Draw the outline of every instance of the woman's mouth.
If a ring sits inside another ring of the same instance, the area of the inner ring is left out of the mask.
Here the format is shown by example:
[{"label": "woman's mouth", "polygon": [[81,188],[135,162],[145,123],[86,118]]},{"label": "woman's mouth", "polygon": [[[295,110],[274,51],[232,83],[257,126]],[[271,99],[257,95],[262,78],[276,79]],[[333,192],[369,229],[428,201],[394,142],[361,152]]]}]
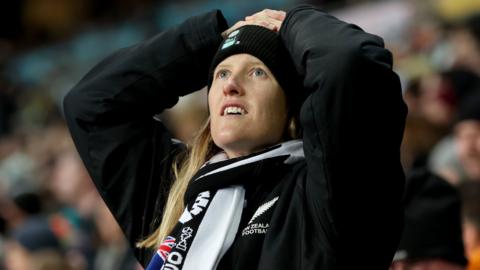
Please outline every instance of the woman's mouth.
[{"label": "woman's mouth", "polygon": [[237,104],[229,104],[224,106],[221,112],[222,117],[223,116],[232,115],[244,115],[248,113],[243,107]]},{"label": "woman's mouth", "polygon": [[242,115],[246,114],[246,111],[242,108],[240,107],[230,106],[225,108],[223,114],[226,115]]}]

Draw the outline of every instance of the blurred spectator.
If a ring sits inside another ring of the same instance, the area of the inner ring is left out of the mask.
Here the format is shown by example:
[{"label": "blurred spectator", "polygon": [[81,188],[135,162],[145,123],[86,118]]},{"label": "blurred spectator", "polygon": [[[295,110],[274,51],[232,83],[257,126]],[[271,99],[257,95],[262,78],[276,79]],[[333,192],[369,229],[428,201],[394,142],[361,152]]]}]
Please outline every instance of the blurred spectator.
[{"label": "blurred spectator", "polygon": [[454,107],[451,101],[452,94],[451,90],[443,86],[441,78],[439,74],[431,74],[431,75],[419,78],[410,82],[405,92],[405,100],[409,109],[402,147],[402,163],[407,170],[414,167],[423,167],[431,150],[449,131],[450,125],[454,117]]},{"label": "blurred spectator", "polygon": [[99,195],[94,187],[89,175],[74,149],[69,149],[62,153],[59,153],[56,159],[50,184],[50,188],[57,200],[65,205],[76,209],[82,217],[88,218],[92,217],[94,212],[98,205],[99,201]]},{"label": "blurred spectator", "polygon": [[480,88],[478,91],[466,97],[460,106],[456,123],[454,128],[457,147],[457,151],[459,158],[469,180],[475,180],[480,181]]},{"label": "blurred spectator", "polygon": [[39,196],[34,193],[21,193],[12,197],[9,195],[3,197],[0,210],[0,216],[7,221],[6,227],[10,230],[14,230],[20,226],[28,219],[41,213],[42,209],[42,203]]},{"label": "blurred spectator", "polygon": [[461,184],[460,189],[462,197],[462,206],[463,228],[463,237],[466,254],[469,261],[467,270],[480,270],[480,182],[465,182]]},{"label": "blurred spectator", "polygon": [[95,223],[99,236],[100,243],[95,260],[95,270],[131,270],[138,265],[139,265],[130,248],[127,243],[127,241],[118,224],[107,207],[102,201],[98,206],[95,216]]},{"label": "blurred spectator", "polygon": [[402,149],[404,167],[408,170],[417,167],[427,167],[434,172],[440,175],[454,185],[465,179],[463,167],[456,152],[455,138],[451,135],[452,126],[456,123],[457,114],[463,110],[464,100],[470,99],[472,94],[480,90],[480,78],[472,72],[462,69],[453,69],[446,71],[426,75],[410,82],[405,92],[405,99],[409,107],[409,112]]},{"label": "blurred spectator", "polygon": [[[448,134],[439,141],[432,149],[429,154],[427,164],[428,168],[433,172],[441,176],[451,183],[455,185],[466,178],[463,168],[456,152],[456,148],[454,136]],[[480,78],[475,74],[467,70],[459,69],[453,69],[441,73],[443,87],[447,89],[452,94],[448,95],[444,95],[444,99],[451,104],[455,117],[458,113],[459,107],[461,107],[463,100],[471,94],[480,89]],[[449,127],[454,125],[453,116],[449,123]]]},{"label": "blurred spectator", "polygon": [[408,175],[405,196],[405,226],[398,250],[395,255],[392,270],[423,269],[448,270],[463,270],[467,262],[464,253],[462,238],[461,209],[460,197],[456,189],[447,182],[439,177],[425,170],[418,169]]},{"label": "blurred spectator", "polygon": [[48,188],[55,198],[59,208],[52,216],[53,229],[59,236],[68,248],[72,257],[76,265],[87,267],[89,269],[94,269],[94,263],[96,247],[94,243],[94,214],[100,202],[98,193],[94,188],[89,176],[83,164],[70,144],[68,148],[56,153]]},{"label": "blurred spectator", "polygon": [[474,72],[480,76],[480,13],[465,19],[454,28],[451,34],[451,40],[454,50],[454,65],[456,66],[465,68]]},{"label": "blurred spectator", "polygon": [[[55,197],[64,207],[52,217],[55,230],[72,251],[77,251],[72,253],[78,265],[87,264],[89,269],[102,270],[126,270],[133,269],[137,265],[136,260],[117,224],[95,189],[88,173],[71,144],[64,151],[56,154],[55,162],[53,167],[51,181],[49,187]],[[83,257],[79,256],[79,251]],[[98,239],[93,236],[97,235]]]},{"label": "blurred spectator", "polygon": [[2,151],[5,156],[0,162],[0,189],[7,193],[12,194],[12,193],[19,194],[23,192],[34,191],[38,189],[38,183],[34,176],[35,161],[33,159],[26,151],[27,139],[26,135],[21,133],[14,133],[9,138],[5,138],[0,141]]},{"label": "blurred spectator", "polygon": [[455,106],[459,104],[457,103],[462,100],[467,96],[472,93],[479,90],[480,82],[480,76],[471,71],[467,69],[457,68],[453,68],[448,70],[441,73],[444,82],[446,86],[444,87],[450,88],[454,94],[453,98]]},{"label": "blurred spectator", "polygon": [[457,185],[467,177],[457,154],[455,139],[453,135],[449,134],[436,144],[431,151],[427,163],[427,167],[434,173],[440,176],[446,180],[453,185]]},{"label": "blurred spectator", "polygon": [[[6,253],[5,264],[7,270],[18,270],[45,269],[45,263],[37,264],[40,259],[44,261],[48,260],[48,269],[63,269],[67,270],[70,269],[66,260],[63,256],[64,250],[61,245],[59,240],[53,232],[47,220],[39,217],[35,218],[30,218],[17,228],[11,233],[6,245]],[[48,254],[48,258],[44,257]]]}]

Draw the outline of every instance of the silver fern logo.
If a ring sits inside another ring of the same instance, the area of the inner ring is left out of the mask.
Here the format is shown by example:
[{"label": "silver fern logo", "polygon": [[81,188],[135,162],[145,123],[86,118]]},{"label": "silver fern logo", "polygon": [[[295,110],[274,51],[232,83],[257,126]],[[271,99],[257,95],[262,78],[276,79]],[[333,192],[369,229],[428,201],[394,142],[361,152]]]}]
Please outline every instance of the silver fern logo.
[{"label": "silver fern logo", "polygon": [[261,205],[256,211],[248,223],[248,224],[242,231],[242,236],[245,236],[255,234],[266,234],[267,231],[269,227],[269,223],[253,223],[255,220],[269,210],[277,201],[279,197],[277,196],[271,200]]},{"label": "silver fern logo", "polygon": [[278,196],[273,199],[261,205],[256,211],[249,222],[247,223],[250,224],[256,219],[256,218],[260,216],[268,210],[275,204],[279,197]]}]

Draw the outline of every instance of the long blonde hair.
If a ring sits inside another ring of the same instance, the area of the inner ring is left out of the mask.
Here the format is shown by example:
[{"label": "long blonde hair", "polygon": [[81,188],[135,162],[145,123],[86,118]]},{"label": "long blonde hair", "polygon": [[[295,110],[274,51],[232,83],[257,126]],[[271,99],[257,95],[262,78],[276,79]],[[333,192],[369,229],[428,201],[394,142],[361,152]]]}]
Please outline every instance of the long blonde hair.
[{"label": "long blonde hair", "polygon": [[[205,162],[221,150],[213,141],[210,131],[210,121],[208,118],[205,123],[193,140],[191,147],[187,148],[187,153],[181,160],[177,160],[173,165],[175,180],[172,186],[166,203],[161,221],[161,225],[149,236],[145,239],[136,244],[138,248],[158,248],[162,242],[174,228],[185,208],[184,201],[184,196],[190,180]],[[297,115],[291,115],[283,136],[284,140],[293,139],[301,137],[301,131],[299,127],[299,119]]]},{"label": "long blonde hair", "polygon": [[190,180],[194,175],[207,160],[211,158],[214,154],[220,150],[213,142],[210,131],[210,122],[208,119],[200,130],[200,131],[194,138],[192,144],[187,150],[186,156],[174,162],[173,168],[175,180],[170,190],[169,195],[164,210],[160,226],[149,236],[145,239],[136,244],[138,248],[155,248],[159,247],[164,238],[171,232],[178,221],[185,207],[183,198]]}]

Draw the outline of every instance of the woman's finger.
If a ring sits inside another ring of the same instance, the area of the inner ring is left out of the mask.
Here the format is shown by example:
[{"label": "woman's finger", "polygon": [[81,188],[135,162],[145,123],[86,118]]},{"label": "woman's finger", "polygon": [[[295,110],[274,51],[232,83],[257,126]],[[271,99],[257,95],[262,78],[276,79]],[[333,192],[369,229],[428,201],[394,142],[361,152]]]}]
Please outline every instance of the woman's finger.
[{"label": "woman's finger", "polygon": [[273,31],[276,31],[276,28],[275,24],[265,21],[258,21],[254,23],[261,26],[262,26]]},{"label": "woman's finger", "polygon": [[222,37],[225,39],[229,34],[242,26],[247,24],[247,22],[243,21],[238,21],[238,22],[233,25],[233,26],[226,30],[222,33]]},{"label": "woman's finger", "polygon": [[264,9],[266,10],[261,11],[249,16],[246,16],[245,19],[246,22],[257,21],[266,21],[270,23],[275,25],[279,28],[285,18],[286,14],[284,11],[273,10],[269,9]]},{"label": "woman's finger", "polygon": [[245,17],[248,18],[257,18],[257,19],[261,18],[265,19],[269,18],[282,21],[285,19],[286,14],[284,11],[268,9],[265,9],[252,15]]},{"label": "woman's finger", "polygon": [[286,16],[286,12],[285,11],[277,10],[265,9],[264,11],[266,15],[270,17],[271,18],[282,21],[284,20]]},{"label": "woman's finger", "polygon": [[248,24],[253,24],[265,26],[268,28],[271,28],[266,26],[269,25],[273,25],[278,29],[279,29],[282,23],[282,21],[270,18],[251,17],[245,19],[245,22]]},{"label": "woman's finger", "polygon": [[284,18],[285,18],[285,12],[274,10],[266,9],[256,13],[250,16],[246,16],[244,21],[239,21],[231,27],[222,33],[222,38],[226,38],[229,34],[242,26],[249,24],[250,25],[256,25],[264,27],[273,31],[278,31],[280,28]]}]

